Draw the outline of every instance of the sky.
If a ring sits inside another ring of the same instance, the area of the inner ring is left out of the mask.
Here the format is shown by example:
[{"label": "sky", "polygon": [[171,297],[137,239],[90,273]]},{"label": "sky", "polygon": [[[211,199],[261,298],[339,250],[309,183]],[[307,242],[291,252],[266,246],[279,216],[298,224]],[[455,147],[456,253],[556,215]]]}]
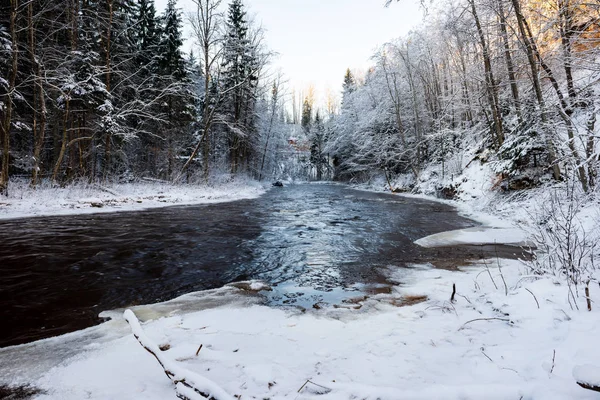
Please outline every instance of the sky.
[{"label": "sky", "polygon": [[[385,0],[244,0],[250,14],[266,31],[266,43],[269,49],[278,53],[271,67],[272,72],[280,70],[286,79],[288,88],[304,91],[310,84],[314,87],[318,96],[323,97],[327,89],[339,94],[346,69],[365,71],[371,65],[370,58],[377,48],[388,41],[403,35],[422,21],[422,15],[417,0],[402,0],[385,8]],[[179,0],[178,6],[184,10],[192,10],[195,4],[190,0]],[[155,0],[158,12],[164,11],[167,0]],[[225,6],[229,1],[223,0]]]}]

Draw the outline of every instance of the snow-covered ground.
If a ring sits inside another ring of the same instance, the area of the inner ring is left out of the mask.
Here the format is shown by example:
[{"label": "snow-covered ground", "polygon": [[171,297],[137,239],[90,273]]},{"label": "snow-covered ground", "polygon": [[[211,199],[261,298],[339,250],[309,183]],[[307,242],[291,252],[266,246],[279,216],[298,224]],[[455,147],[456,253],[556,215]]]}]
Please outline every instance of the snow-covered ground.
[{"label": "snow-covered ground", "polygon": [[[600,349],[595,345],[600,327],[600,310],[593,300],[600,297],[597,282],[590,285],[592,312],[588,311],[583,287],[570,287],[562,277],[532,275],[528,265],[516,260],[490,260],[454,271],[439,270],[426,265],[414,266],[409,276],[390,267],[387,272],[394,285],[391,293],[358,298],[340,306],[306,310],[273,308],[262,305],[258,282],[239,288],[233,286],[187,295],[169,302],[132,308],[149,340],[166,349],[159,354],[171,364],[212,381],[232,397],[260,399],[600,399],[600,394],[579,387],[576,378],[585,383],[599,383]],[[38,399],[176,399],[175,386],[152,355],[136,341],[122,315],[124,309],[108,313],[114,320],[86,330],[17,347],[0,349],[0,377],[14,386],[28,384],[43,390]],[[485,223],[476,230],[447,233],[422,239],[422,244],[433,246],[461,243],[521,243],[536,229],[532,214],[548,190],[530,191],[526,197],[505,197],[491,191],[493,175],[477,164],[465,172],[466,179],[458,201],[453,202],[463,213]],[[581,211],[589,227],[595,217],[592,205]],[[455,284],[455,302],[449,301]]]},{"label": "snow-covered ground", "polygon": [[[527,276],[519,261],[501,261],[501,269],[497,264],[479,265],[453,272],[417,266],[409,278],[404,274],[391,294],[381,294],[337,308],[305,311],[276,309],[257,304],[258,299],[231,287],[198,294],[160,305],[133,308],[139,319],[148,320],[142,327],[150,339],[167,350],[160,354],[175,364],[211,380],[232,396],[261,399],[485,399],[597,399],[599,394],[580,388],[572,375],[586,376],[586,365],[598,365],[600,349],[594,345],[600,328],[599,310],[585,311],[585,300],[578,301],[579,312],[567,300],[567,287],[551,280]],[[0,351],[0,371],[4,377],[12,374],[14,384],[30,383],[46,391],[39,399],[175,399],[175,387],[152,356],[129,333],[124,319],[118,319],[102,326],[56,338]],[[457,289],[456,302],[450,302],[453,283]],[[426,301],[401,307],[420,297],[427,296]],[[41,360],[50,360],[44,369],[37,368]],[[597,296],[598,290],[594,287],[591,296]]]},{"label": "snow-covered ground", "polygon": [[174,185],[162,182],[142,182],[138,183],[97,185],[93,184],[77,184],[63,188],[44,185],[33,190],[26,181],[11,182],[9,189],[9,197],[0,197],[0,219],[4,219],[39,216],[95,213],[138,210],[176,205],[186,205],[224,202],[257,197],[265,192],[265,187],[255,181],[242,179],[223,182],[217,185]]}]

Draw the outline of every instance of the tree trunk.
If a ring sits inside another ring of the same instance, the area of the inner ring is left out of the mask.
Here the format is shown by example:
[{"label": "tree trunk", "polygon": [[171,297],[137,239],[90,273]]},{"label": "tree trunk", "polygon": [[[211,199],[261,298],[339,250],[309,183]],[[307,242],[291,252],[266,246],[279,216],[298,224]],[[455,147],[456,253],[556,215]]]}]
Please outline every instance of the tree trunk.
[{"label": "tree trunk", "polygon": [[564,96],[556,79],[550,67],[545,61],[533,40],[533,36],[531,30],[527,22],[523,17],[523,24],[525,29],[529,36],[532,50],[550,81],[553,88],[559,99],[559,113],[565,124],[568,137],[568,146],[577,169],[580,182],[584,191],[587,192],[588,188],[587,176],[585,170],[575,146],[574,129],[571,117],[572,111]]},{"label": "tree trunk", "polygon": [[13,102],[12,104],[13,94],[15,89],[18,64],[18,51],[17,24],[17,18],[18,0],[10,0],[10,20],[11,48],[12,63],[7,94],[5,98],[5,110],[1,126],[2,158],[1,156],[2,164],[0,174],[0,195],[8,195],[9,170],[10,156],[10,133],[11,129]]},{"label": "tree trunk", "polygon": [[[37,59],[36,53],[35,34],[33,19],[33,2],[28,4],[29,42],[33,76],[34,113],[33,130],[33,141],[34,145],[33,154],[33,165],[31,185],[36,186],[38,182],[38,177],[40,169],[41,154],[44,142],[47,116],[45,97],[40,63]],[[39,117],[39,125],[38,122],[38,115]]]},{"label": "tree trunk", "polygon": [[568,93],[571,102],[570,106],[574,106],[572,102],[576,99],[576,95],[572,73],[572,53],[571,49],[572,45],[571,41],[571,37],[573,33],[572,23],[573,15],[570,0],[558,0],[560,33],[564,59],[564,67]]},{"label": "tree trunk", "polygon": [[[106,0],[108,8],[108,24],[106,28],[105,45],[105,66],[106,70],[105,75],[105,83],[107,92],[111,93],[112,64],[111,57],[113,14],[113,4],[114,0]],[[110,171],[111,159],[111,154],[112,136],[110,131],[106,129],[105,136],[105,144],[104,167],[104,179],[106,179]]]},{"label": "tree trunk", "polygon": [[477,29],[483,54],[487,95],[490,106],[492,110],[493,121],[494,121],[495,142],[498,149],[504,143],[503,123],[500,111],[497,85],[493,74],[489,50],[481,24],[479,19],[474,0],[470,0],[471,11],[473,15]]},{"label": "tree trunk", "polygon": [[596,121],[596,112],[592,111],[587,123],[587,135],[586,154],[588,169],[588,178],[589,186],[593,188],[596,183],[597,172],[596,167],[597,167],[598,157],[595,153],[595,138],[594,133]]},{"label": "tree trunk", "polygon": [[547,114],[546,105],[543,96],[537,68],[535,60],[532,38],[528,34],[525,28],[526,21],[521,12],[520,0],[511,0],[513,5],[517,21],[518,29],[524,44],[528,61],[531,71],[532,82],[537,101],[540,108],[541,119],[545,133],[545,140],[549,156],[549,160],[553,173],[554,180],[560,180],[561,174],[556,155],[556,151],[549,132],[549,120]]},{"label": "tree trunk", "polygon": [[69,100],[67,96],[65,107],[65,111],[63,123],[63,127],[61,148],[55,165],[52,178],[53,182],[58,183],[57,180],[58,175],[64,156],[66,152],[68,139],[68,131],[69,109]]},{"label": "tree trunk", "polygon": [[516,77],[514,64],[511,52],[507,29],[506,17],[503,6],[503,0],[498,1],[500,24],[500,29],[504,47],[504,55],[507,68],[514,105],[519,124],[523,125],[523,118],[521,108],[519,92]]}]

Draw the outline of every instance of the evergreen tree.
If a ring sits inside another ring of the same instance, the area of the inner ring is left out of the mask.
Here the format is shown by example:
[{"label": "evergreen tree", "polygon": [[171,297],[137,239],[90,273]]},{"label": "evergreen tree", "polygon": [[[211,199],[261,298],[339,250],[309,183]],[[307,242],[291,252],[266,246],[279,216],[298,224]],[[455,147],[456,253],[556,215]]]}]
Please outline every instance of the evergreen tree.
[{"label": "evergreen tree", "polygon": [[310,140],[311,144],[310,151],[311,151],[310,160],[316,170],[316,180],[322,180],[324,169],[327,161],[324,155],[325,141],[325,128],[319,112],[317,111],[314,122],[310,130]]},{"label": "evergreen tree", "polygon": [[169,0],[164,14],[162,18],[164,23],[161,41],[159,46],[160,58],[160,71],[162,75],[167,75],[171,76],[177,80],[182,80],[186,75],[186,64],[181,49],[183,45],[181,30],[182,23],[180,11],[176,7],[176,0]]},{"label": "evergreen tree", "polygon": [[156,58],[161,42],[161,27],[160,20],[157,16],[155,6],[153,0],[138,0],[135,9],[135,18],[133,30],[135,43],[136,61],[137,66],[142,68],[151,73],[157,72]]},{"label": "evergreen tree", "polygon": [[158,71],[157,92],[161,99],[159,110],[165,123],[160,124],[159,134],[163,139],[167,146],[162,145],[159,157],[156,161],[158,166],[157,171],[160,176],[165,179],[172,179],[175,167],[175,162],[179,155],[186,152],[184,149],[190,146],[190,136],[193,128],[192,123],[196,114],[193,87],[193,82],[187,74],[188,66],[182,52],[183,41],[181,31],[182,21],[180,12],[176,7],[176,0],[169,0],[165,11],[162,17],[161,38],[158,48]]},{"label": "evergreen tree", "polygon": [[306,98],[303,103],[301,121],[301,125],[306,134],[309,134],[312,123],[312,103],[309,98]]},{"label": "evergreen tree", "polygon": [[228,15],[226,22],[226,32],[223,47],[223,92],[227,94],[224,103],[225,112],[229,121],[228,144],[230,151],[230,159],[232,172],[236,172],[240,163],[249,161],[250,153],[250,137],[256,130],[254,125],[255,91],[258,83],[257,70],[257,56],[249,38],[249,27],[244,6],[241,0],[234,0],[229,4]]},{"label": "evergreen tree", "polygon": [[356,87],[356,83],[354,78],[349,68],[348,68],[344,77],[343,89],[343,93],[349,93],[353,92]]}]

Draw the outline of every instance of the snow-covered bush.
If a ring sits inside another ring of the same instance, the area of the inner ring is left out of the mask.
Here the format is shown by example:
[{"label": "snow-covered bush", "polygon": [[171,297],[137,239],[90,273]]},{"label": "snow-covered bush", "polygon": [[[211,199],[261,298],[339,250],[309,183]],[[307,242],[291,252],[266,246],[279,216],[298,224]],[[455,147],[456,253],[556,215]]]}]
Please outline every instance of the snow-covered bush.
[{"label": "snow-covered bush", "polygon": [[597,210],[593,207],[594,201],[589,194],[585,194],[577,190],[576,182],[571,182],[566,185],[549,192],[539,204],[534,220],[537,221],[535,230],[531,235],[538,250],[535,258],[529,263],[532,273],[542,275],[551,275],[557,278],[559,282],[566,282],[569,287],[569,297],[573,299],[581,295],[579,286],[598,281],[599,276],[595,259],[599,256],[598,237],[599,225]]}]

